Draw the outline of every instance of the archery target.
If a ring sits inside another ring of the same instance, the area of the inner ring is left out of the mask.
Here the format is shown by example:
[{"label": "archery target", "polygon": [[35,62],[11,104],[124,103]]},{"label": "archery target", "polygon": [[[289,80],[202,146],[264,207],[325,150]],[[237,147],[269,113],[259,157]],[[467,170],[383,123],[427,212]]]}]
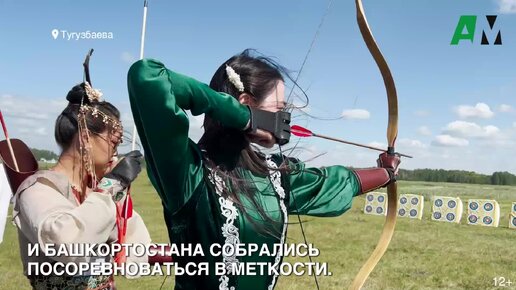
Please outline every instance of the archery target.
[{"label": "archery target", "polygon": [[403,217],[421,220],[423,215],[424,202],[424,198],[420,195],[408,194],[401,194],[398,203],[398,216]]},{"label": "archery target", "polygon": [[480,225],[485,226],[498,227],[499,223],[500,215],[500,208],[498,202],[495,200],[471,199],[467,202],[468,206],[468,216],[467,220],[468,224],[473,225]]},{"label": "archery target", "polygon": [[516,202],[513,202],[512,204],[510,218],[509,224],[509,228],[516,229]]},{"label": "archery target", "polygon": [[454,223],[460,223],[463,211],[463,206],[460,198],[456,197],[452,197],[434,196],[432,200],[433,205],[432,206],[432,215],[431,219],[435,221],[440,221]]},{"label": "archery target", "polygon": [[385,193],[375,192],[371,192],[366,194],[366,199],[364,208],[364,212],[365,214],[376,215],[381,215],[385,216],[387,213],[387,194]]}]

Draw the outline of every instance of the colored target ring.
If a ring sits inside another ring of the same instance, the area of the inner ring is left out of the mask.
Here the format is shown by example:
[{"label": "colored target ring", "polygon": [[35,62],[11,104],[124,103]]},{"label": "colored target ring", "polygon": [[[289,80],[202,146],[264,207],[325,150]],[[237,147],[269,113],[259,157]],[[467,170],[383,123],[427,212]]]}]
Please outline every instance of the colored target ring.
[{"label": "colored target ring", "polygon": [[484,210],[488,211],[492,211],[494,207],[493,204],[488,202],[489,203],[484,204]]}]

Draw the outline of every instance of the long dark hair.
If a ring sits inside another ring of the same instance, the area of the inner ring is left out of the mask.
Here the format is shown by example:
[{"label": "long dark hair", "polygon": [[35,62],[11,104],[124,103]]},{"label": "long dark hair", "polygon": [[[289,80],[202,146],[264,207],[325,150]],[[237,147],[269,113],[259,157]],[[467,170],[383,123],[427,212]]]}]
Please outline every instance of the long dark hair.
[{"label": "long dark hair", "polygon": [[[120,112],[115,106],[108,102],[104,101],[98,101],[90,102],[86,96],[85,84],[81,83],[73,87],[68,93],[66,97],[69,103],[62,113],[57,117],[55,125],[55,140],[63,152],[69,149],[72,144],[74,138],[79,131],[78,120],[79,109],[81,105],[81,102],[86,104],[117,120],[120,120]],[[109,128],[103,121],[102,118],[95,117],[89,113],[86,117],[87,128],[92,132],[99,134],[106,132]]]},{"label": "long dark hair", "polygon": [[[250,221],[260,232],[278,236],[281,231],[280,223],[271,219],[256,198],[257,190],[255,184],[249,180],[250,176],[246,176],[246,170],[250,170],[251,174],[264,177],[269,175],[269,170],[289,171],[282,163],[278,169],[273,169],[268,166],[263,154],[247,140],[245,133],[241,130],[229,128],[222,125],[217,121],[205,114],[204,123],[205,134],[201,137],[199,144],[204,153],[207,166],[226,181],[227,188],[224,189],[223,195],[233,201]],[[260,104],[267,95],[274,89],[280,81],[284,81],[283,75],[288,75],[288,71],[270,58],[262,55],[256,55],[254,50],[247,49],[241,53],[230,58],[219,67],[211,79],[210,86],[214,90],[229,94],[236,98],[243,93],[247,93],[252,97],[255,104]],[[239,76],[244,86],[244,91],[239,91],[229,80],[226,70],[226,66],[230,66]],[[249,210],[244,207],[242,196],[246,197],[252,204],[253,210],[257,210],[261,221],[257,220],[249,215]],[[263,224],[273,225],[264,229]]]}]

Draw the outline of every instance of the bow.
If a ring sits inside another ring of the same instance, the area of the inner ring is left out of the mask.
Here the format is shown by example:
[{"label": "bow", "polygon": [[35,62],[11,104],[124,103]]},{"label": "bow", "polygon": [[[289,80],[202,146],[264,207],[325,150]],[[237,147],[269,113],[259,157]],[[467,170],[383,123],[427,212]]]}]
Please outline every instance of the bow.
[{"label": "bow", "polygon": [[[357,21],[362,36],[382,75],[387,94],[388,102],[388,125],[387,129],[388,153],[393,154],[398,131],[398,100],[394,80],[388,65],[379,48],[374,38],[370,29],[366,18],[361,0],[355,0],[357,16]],[[388,209],[386,219],[381,236],[377,245],[373,252],[366,262],[359,271],[352,284],[350,289],[361,289],[366,280],[387,249],[393,235],[396,222],[397,204],[397,183],[392,183],[387,187],[388,199]]]}]

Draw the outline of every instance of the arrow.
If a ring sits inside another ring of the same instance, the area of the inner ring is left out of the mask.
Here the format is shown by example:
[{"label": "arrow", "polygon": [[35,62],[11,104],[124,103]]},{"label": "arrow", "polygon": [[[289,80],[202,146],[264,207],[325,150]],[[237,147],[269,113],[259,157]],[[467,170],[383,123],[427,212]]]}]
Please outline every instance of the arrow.
[{"label": "arrow", "polygon": [[[314,133],[311,131],[303,127],[297,125],[293,125],[292,127],[291,125],[291,133],[296,136],[301,137],[317,137],[329,140],[347,144],[356,146],[370,149],[383,152],[386,152],[386,150],[379,148],[362,144],[348,141],[341,139],[331,137]],[[397,153],[401,156],[409,158],[413,158],[413,157],[405,154],[401,154]]]},{"label": "arrow", "polygon": [[[145,39],[146,27],[147,17],[148,1],[146,0],[144,2],[142,27],[141,36],[140,55],[139,59],[142,60],[144,57],[144,51]],[[136,145],[136,137],[137,133],[136,124],[133,125],[132,144],[132,149],[134,152]]]}]

